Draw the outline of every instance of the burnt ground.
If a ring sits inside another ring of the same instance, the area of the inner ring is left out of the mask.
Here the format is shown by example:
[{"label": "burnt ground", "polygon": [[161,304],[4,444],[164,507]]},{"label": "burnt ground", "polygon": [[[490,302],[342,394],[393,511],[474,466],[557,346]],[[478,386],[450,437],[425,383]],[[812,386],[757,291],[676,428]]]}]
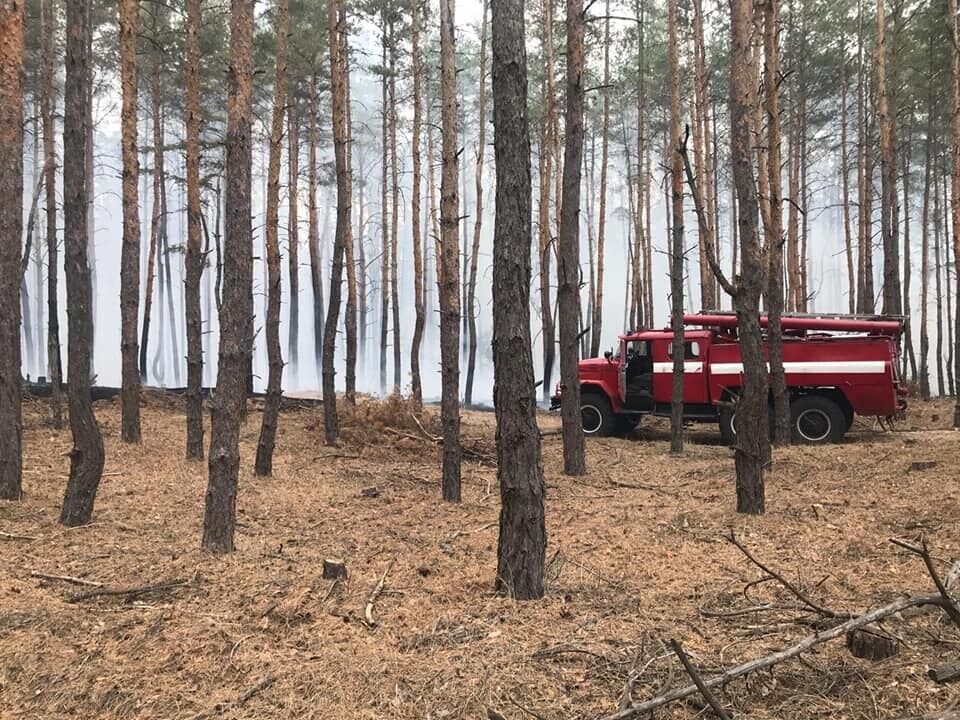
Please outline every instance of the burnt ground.
[{"label": "burnt ground", "polygon": [[[767,483],[767,515],[747,518],[734,513],[733,460],[711,427],[693,430],[684,457],[670,457],[663,427],[642,428],[634,437],[587,441],[590,475],[571,479],[560,474],[560,437],[548,433],[543,449],[548,488],[548,594],[542,601],[518,604],[492,595],[498,512],[492,414],[466,412],[463,428],[471,454],[464,467],[464,502],[458,507],[440,502],[438,453],[399,403],[365,403],[347,418],[342,447],[323,447],[321,411],[317,408],[283,413],[273,479],[251,476],[260,414],[253,409],[244,427],[237,552],[226,559],[198,552],[207,466],[183,461],[183,408],[156,395],[144,397],[144,443],[134,448],[119,442],[119,404],[98,403],[108,457],[92,526],[68,530],[56,523],[68,468],[69,432],[49,429],[40,402],[25,405],[25,500],[0,510],[0,718],[199,718],[596,718],[618,710],[628,683],[637,701],[689,681],[664,644],[677,637],[705,674],[767,654],[809,633],[816,616],[795,608],[797,602],[724,539],[730,528],[761,558],[830,609],[859,612],[906,594],[933,591],[920,561],[890,544],[889,537],[928,538],[941,569],[960,554],[959,436],[950,430],[951,405],[917,403],[896,433],[860,425],[843,445],[779,449]],[[883,624],[902,643],[898,656],[877,662],[855,659],[838,640],[772,670],[731,684],[718,695],[728,707],[754,718],[897,718],[918,715],[949,704],[957,689],[933,684],[926,676],[928,666],[960,659],[960,632],[936,611]],[[97,588],[37,577],[36,573],[69,576],[121,589],[182,580],[183,585],[130,597],[70,598]],[[335,585],[320,577],[323,558],[345,559],[350,578]],[[375,628],[364,623],[366,598],[388,568],[383,592],[374,604]],[[658,712],[657,718],[693,718],[697,704],[680,703]],[[543,430],[556,429],[557,419],[543,416]],[[436,418],[426,418],[426,432],[435,432]]]}]

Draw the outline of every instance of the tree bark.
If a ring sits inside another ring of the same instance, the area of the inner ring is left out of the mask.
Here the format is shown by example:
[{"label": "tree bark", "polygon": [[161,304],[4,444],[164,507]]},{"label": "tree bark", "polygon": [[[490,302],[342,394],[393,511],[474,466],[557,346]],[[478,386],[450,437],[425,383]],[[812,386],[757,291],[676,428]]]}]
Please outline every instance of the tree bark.
[{"label": "tree bark", "polygon": [[464,395],[464,403],[469,406],[473,400],[473,388],[476,364],[477,346],[476,290],[483,212],[483,172],[484,168],[486,135],[487,17],[489,0],[483,0],[483,11],[481,31],[478,100],[479,125],[476,158],[475,185],[475,214],[471,252],[466,306],[465,311],[468,321],[468,361]]},{"label": "tree bark", "polygon": [[[953,245],[957,287],[956,297],[960,299],[960,45],[960,32],[957,27],[958,5],[957,0],[948,0],[948,17],[951,42],[951,146],[950,150],[951,164],[951,229],[953,237]],[[955,429],[960,428],[960,393],[957,394],[953,425]],[[958,364],[955,369],[955,377],[960,378],[960,348],[954,348],[954,358]],[[955,341],[960,342],[960,325],[959,323],[953,337]],[[955,318],[960,323],[960,303]]]},{"label": "tree bark", "polygon": [[123,235],[121,254],[121,354],[122,364],[121,419],[122,439],[129,443],[141,442],[139,394],[140,380],[138,368],[138,325],[140,282],[140,234],[138,186],[139,174],[137,111],[138,78],[137,55],[137,38],[139,31],[139,0],[120,0],[118,9],[122,92],[122,151],[123,173],[122,179]]},{"label": "tree bark", "polygon": [[758,222],[759,212],[752,162],[750,123],[751,105],[755,101],[754,62],[750,39],[752,9],[750,0],[731,0],[731,63],[730,88],[731,156],[739,209],[738,221],[741,246],[741,279],[733,298],[738,321],[738,329],[743,367],[743,384],[736,411],[737,439],[735,451],[737,512],[760,515],[765,511],[764,490],[764,471],[770,457],[767,409],[768,381],[759,322],[759,301],[764,282],[763,254],[760,247]]},{"label": "tree bark", "polygon": [[580,409],[580,389],[578,367],[578,324],[580,299],[579,229],[580,189],[583,143],[583,57],[584,25],[582,0],[566,0],[567,46],[565,132],[562,199],[558,265],[558,300],[560,320],[560,348],[564,473],[575,476],[586,474],[585,447]]},{"label": "tree bark", "polygon": [[[712,182],[708,172],[709,158],[709,124],[707,118],[707,77],[702,0],[695,0],[693,5],[694,103],[694,126],[693,133],[695,162],[698,181],[695,186],[695,191],[699,194],[700,204],[705,206],[705,227],[697,229],[703,233],[712,233],[712,202],[709,198]],[[706,248],[711,244],[715,244],[712,238],[700,237],[699,249],[700,304],[703,311],[713,307],[716,290],[713,275],[706,257]],[[680,182],[682,193],[682,176]]]},{"label": "tree bark", "polygon": [[[414,268],[414,292],[415,318],[410,357],[411,375],[411,393],[413,402],[417,412],[421,412],[423,403],[420,364],[421,347],[425,325],[424,276],[422,242],[420,222],[421,218],[421,171],[422,83],[422,61],[420,45],[421,18],[420,11],[420,0],[411,0],[411,47],[413,91],[412,165],[411,221]],[[472,376],[469,372],[466,393],[469,398]]]},{"label": "tree bark", "polygon": [[390,111],[388,103],[388,90],[389,84],[387,74],[389,35],[387,17],[388,10],[385,5],[381,11],[381,140],[382,159],[380,177],[381,175],[381,250],[379,259],[380,273],[380,342],[379,370],[380,390],[381,395],[386,395],[387,361],[387,349],[389,333],[390,283],[390,239],[389,186],[388,177],[389,159],[388,135]]},{"label": "tree bark", "polygon": [[92,32],[90,0],[78,0],[67,4],[66,72],[64,114],[64,228],[68,313],[68,390],[69,416],[74,445],[70,453],[70,473],[59,521],[68,527],[90,523],[104,462],[104,450],[100,429],[93,411],[90,392],[91,380],[92,291],[87,253],[89,204],[87,154],[90,90],[90,73]]},{"label": "tree bark", "polygon": [[20,500],[22,493],[22,429],[21,326],[20,303],[23,208],[23,60],[25,34],[24,4],[18,0],[1,0],[0,5],[0,141],[4,150],[0,166],[0,309],[0,394],[0,488],[0,500]]},{"label": "tree bark", "polygon": [[895,125],[896,109],[891,101],[886,70],[887,61],[885,7],[886,0],[876,0],[876,41],[875,74],[877,101],[877,117],[880,133],[881,179],[881,221],[884,251],[883,264],[883,313],[891,315],[901,315],[903,311],[900,281],[896,181],[896,142]]},{"label": "tree bark", "polygon": [[[842,206],[841,210],[844,234],[844,241],[848,286],[848,312],[853,315],[856,311],[856,301],[857,279],[855,265],[853,243],[850,219],[850,199],[848,133],[848,74],[847,65],[845,60],[841,69],[840,86],[841,93],[840,102],[840,145],[842,200]],[[842,50],[846,54],[845,41]]]},{"label": "tree bark", "polygon": [[[927,117],[924,146],[924,168],[921,219],[921,295],[919,379],[921,398],[928,401],[931,397],[929,368],[929,342],[928,319],[930,261],[929,256],[929,233],[932,156],[932,144],[934,108],[933,85],[930,84],[927,106]],[[933,68],[934,46],[932,40],[929,44],[929,68]]]},{"label": "tree bark", "polygon": [[784,306],[781,159],[780,149],[779,50],[778,34],[780,21],[779,0],[767,0],[764,6],[764,86],[767,121],[767,190],[769,199],[768,222],[766,229],[766,251],[768,256],[767,283],[765,300],[768,317],[768,344],[771,392],[773,397],[774,425],[774,442],[779,445],[790,445],[790,398],[785,377],[783,354],[783,335],[781,318]]},{"label": "tree bark", "polygon": [[441,227],[442,264],[440,302],[442,391],[441,412],[443,440],[443,459],[442,482],[443,500],[461,502],[461,465],[459,395],[459,353],[460,337],[459,256],[458,226],[459,222],[458,168],[457,89],[455,59],[454,0],[440,0],[442,125]]},{"label": "tree bark", "polygon": [[318,77],[315,72],[311,78],[310,95],[309,147],[308,162],[308,247],[311,271],[311,284],[313,303],[313,323],[314,357],[315,367],[319,370],[322,365],[322,345],[324,334],[323,324],[325,315],[322,276],[322,257],[319,238],[319,229],[316,194],[318,185],[317,166],[318,123],[319,105]]},{"label": "tree bark", "polygon": [[329,9],[329,46],[331,69],[332,126],[334,142],[337,183],[337,215],[328,307],[324,336],[322,382],[324,408],[325,440],[328,445],[335,445],[339,435],[339,420],[336,403],[335,382],[335,347],[341,300],[344,259],[346,245],[352,242],[351,217],[351,185],[350,172],[347,158],[349,134],[347,122],[347,76],[345,50],[341,34],[346,32],[346,8],[343,0],[332,0]]},{"label": "tree bark", "polygon": [[[344,260],[346,276],[347,294],[344,323],[345,345],[345,400],[352,405],[356,405],[357,328],[357,268],[354,253],[354,245],[352,227],[352,190],[353,186],[352,155],[353,142],[352,129],[351,92],[348,40],[349,33],[344,13],[342,20],[343,26],[340,33],[340,55],[342,64],[343,82],[345,87],[344,116],[343,122],[347,140],[345,148],[347,170],[349,182],[347,186],[349,211],[346,220],[347,227],[344,245]],[[345,14],[345,4],[341,9]]]},{"label": "tree bark", "polygon": [[398,121],[396,93],[397,59],[397,39],[394,13],[391,12],[389,59],[389,124],[390,142],[391,230],[389,262],[390,266],[390,288],[392,315],[393,375],[393,393],[400,396],[402,386],[399,294],[398,271],[398,250],[399,198],[400,189],[397,150],[397,129]]},{"label": "tree bark", "polygon": [[523,0],[498,0],[492,3],[492,81],[496,167],[496,209],[494,235],[493,307],[494,311],[494,392],[497,422],[498,483],[501,495],[496,591],[519,600],[543,598],[546,543],[545,512],[545,486],[541,461],[540,437],[536,419],[536,398],[530,330],[529,299],[531,279],[531,196],[530,141],[527,114],[527,72]]},{"label": "tree bark", "polygon": [[[934,162],[933,177],[933,219],[935,271],[936,317],[936,351],[935,356],[938,385],[938,396],[942,398],[946,396],[946,375],[943,364],[944,331],[943,322],[944,317],[942,272],[944,267],[941,255],[941,234],[942,220],[940,204],[939,179],[938,168]],[[949,277],[946,282],[949,286]]]},{"label": "tree bark", "polygon": [[211,434],[202,546],[205,551],[221,554],[233,551],[238,473],[240,461],[238,442],[245,397],[246,371],[253,340],[253,302],[252,298],[253,250],[251,219],[251,121],[252,117],[254,0],[231,0],[230,47],[227,106],[225,228],[223,274],[223,302],[220,314],[220,334],[217,384],[210,404]]},{"label": "tree bark", "polygon": [[299,237],[300,119],[298,109],[297,89],[295,85],[292,91],[288,109],[288,237],[287,249],[289,299],[288,314],[288,355],[289,377],[295,383],[298,375],[299,355]]},{"label": "tree bark", "polygon": [[41,0],[42,82],[41,93],[41,108],[43,135],[47,262],[48,266],[47,287],[47,357],[49,377],[51,386],[51,416],[53,427],[59,430],[62,426],[62,402],[61,398],[62,368],[59,328],[59,305],[58,290],[59,258],[57,234],[55,127],[53,110],[55,103],[54,91],[56,14],[53,0]]},{"label": "tree bark", "polygon": [[289,0],[275,0],[275,30],[276,40],[274,86],[268,161],[265,230],[267,277],[266,345],[268,360],[268,377],[264,406],[255,462],[255,475],[271,476],[282,392],[283,363],[280,336],[281,290],[281,265],[279,235],[280,170],[287,97]]},{"label": "tree bark", "polygon": [[604,295],[604,260],[606,227],[607,183],[609,156],[610,84],[610,0],[606,0],[604,26],[603,110],[601,134],[601,155],[596,267],[595,293],[593,297],[591,329],[590,357],[598,357],[602,336],[603,303]]},{"label": "tree bark", "polygon": [[156,261],[160,251],[161,200],[160,187],[162,171],[162,139],[158,141],[158,135],[162,135],[159,99],[159,83],[158,64],[155,53],[152,54],[151,102],[153,133],[153,146],[154,160],[152,196],[150,242],[148,250],[147,272],[139,350],[139,369],[141,382],[146,384],[148,376],[148,350],[150,335],[155,279],[157,274]]},{"label": "tree bark", "polygon": [[[677,0],[668,0],[668,81],[670,86],[669,99],[670,202],[672,216],[670,262],[672,350],[673,363],[671,409],[671,454],[683,453],[684,335],[683,315],[684,309],[683,284],[684,262],[683,169],[680,147],[680,117],[681,111],[680,90]],[[711,241],[701,237],[701,261],[706,262],[706,244]],[[697,190],[697,202],[702,196],[701,191]],[[697,167],[702,167],[702,156]]]},{"label": "tree bark", "polygon": [[543,400],[549,400],[552,390],[552,376],[555,359],[556,330],[552,310],[550,276],[552,244],[550,216],[550,195],[553,166],[553,120],[555,101],[553,62],[553,22],[554,0],[544,0],[543,5],[543,24],[545,72],[544,113],[539,145],[540,162],[538,212],[538,239],[541,333],[543,360],[543,373],[541,388]]}]

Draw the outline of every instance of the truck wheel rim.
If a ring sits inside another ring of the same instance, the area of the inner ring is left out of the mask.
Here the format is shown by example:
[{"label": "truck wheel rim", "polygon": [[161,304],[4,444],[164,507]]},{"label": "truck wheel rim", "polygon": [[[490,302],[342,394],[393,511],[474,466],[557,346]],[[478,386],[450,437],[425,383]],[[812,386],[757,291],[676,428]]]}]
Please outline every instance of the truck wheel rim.
[{"label": "truck wheel rim", "polygon": [[584,433],[589,434],[594,434],[598,432],[602,424],[603,419],[602,414],[596,406],[590,405],[581,405],[581,417]]},{"label": "truck wheel rim", "polygon": [[832,428],[832,424],[829,415],[821,409],[813,408],[802,411],[796,421],[796,426],[799,433],[803,439],[809,442],[821,442],[829,436]]}]

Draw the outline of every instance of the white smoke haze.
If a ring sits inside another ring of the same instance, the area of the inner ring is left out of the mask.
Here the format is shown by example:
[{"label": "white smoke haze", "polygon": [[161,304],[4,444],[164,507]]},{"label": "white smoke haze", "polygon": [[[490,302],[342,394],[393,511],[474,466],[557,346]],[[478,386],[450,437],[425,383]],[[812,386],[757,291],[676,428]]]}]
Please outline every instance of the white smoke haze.
[{"label": "white smoke haze", "polygon": [[[119,386],[121,379],[119,291],[122,227],[120,174],[119,83],[96,97],[94,234],[89,248],[95,286],[95,339],[93,365],[98,385]],[[354,238],[362,224],[367,257],[368,325],[358,329],[365,337],[366,353],[358,356],[357,390],[379,395],[380,160],[379,137],[379,79],[355,66],[351,76],[354,137]],[[147,385],[176,388],[186,384],[184,301],[185,192],[182,183],[172,179],[184,177],[184,158],[181,149],[168,149],[168,233],[171,249],[172,311],[158,295],[162,268],[158,263],[149,344]],[[809,279],[811,312],[847,312],[847,295],[838,158],[831,152],[809,169]],[[623,151],[612,132],[607,211],[602,350],[613,347],[624,328],[629,291],[627,253],[629,212]],[[487,147],[484,175],[484,207],[476,306],[478,346],[474,401],[492,404],[493,374],[490,345],[492,334],[491,282],[495,187],[493,157],[492,99],[488,88]],[[399,296],[404,392],[409,390],[409,354],[414,321],[409,117],[401,115],[400,142]],[[255,117],[253,194],[255,345],[254,362],[255,390],[263,390],[268,368],[263,333],[265,304],[264,201],[267,152],[264,119]],[[320,393],[320,369],[314,357],[313,307],[307,246],[307,185],[300,185],[299,364],[284,367],[284,393]],[[22,336],[23,373],[33,379],[48,375],[46,351],[46,264],[44,250],[40,273],[32,260],[24,281],[29,306]],[[658,324],[668,325],[669,295],[666,216],[662,148],[654,147],[652,196],[654,315]],[[471,241],[476,210],[474,180],[477,125],[475,84],[461,87],[467,128],[461,155],[461,237]],[[429,242],[425,278],[429,293],[421,366],[424,399],[440,398],[439,317],[437,311],[433,242]],[[212,249],[200,287],[204,327],[204,386],[215,385],[218,329],[213,290],[215,267]],[[323,259],[324,299],[328,297],[336,197],[334,185],[320,185],[317,196]],[[689,251],[685,307],[700,311],[696,218],[688,195],[685,229]],[[287,222],[286,169],[281,170],[280,239],[283,256],[281,342],[285,358],[287,353],[289,285],[286,267]],[[718,238],[722,267],[731,268],[729,194],[725,167],[721,167]],[[141,177],[141,322],[152,209],[151,178]],[[537,257],[532,252],[531,313],[535,378],[542,379]],[[458,25],[475,44],[480,16],[479,3],[464,3]],[[586,215],[587,194],[599,192],[584,176],[580,239],[584,279],[588,278]],[[38,167],[32,154],[32,129],[28,124],[25,146],[26,195],[36,186]],[[344,377],[343,311],[347,297],[344,291],[337,350],[338,388],[342,390]],[[59,280],[61,343],[66,358],[66,302],[62,265]],[[167,118],[167,145],[178,142],[183,133],[178,120]],[[361,170],[366,176],[364,216],[359,215],[356,186]],[[393,328],[389,329],[387,392],[393,388]],[[32,241],[43,245],[44,221],[42,198]],[[429,215],[425,140],[422,214]],[[920,278],[913,283],[912,308],[918,321],[920,309]],[[150,125],[141,118],[140,141],[149,144]],[[321,145],[319,163],[332,160],[332,146]],[[586,283],[582,292],[583,320],[588,324]],[[881,289],[881,263],[876,255],[876,288]],[[536,183],[537,147],[533,144],[532,174]],[[152,168],[153,159],[144,154],[141,167]],[[931,385],[936,379],[937,362],[931,361]],[[722,148],[727,139],[722,129],[717,141]],[[439,183],[439,146],[434,169]],[[321,123],[330,124],[321,104]],[[919,268],[919,249],[915,249],[914,268]],[[551,385],[558,378],[559,366],[555,364]],[[467,366],[463,355],[461,383]],[[306,174],[305,153],[300,168]]]}]

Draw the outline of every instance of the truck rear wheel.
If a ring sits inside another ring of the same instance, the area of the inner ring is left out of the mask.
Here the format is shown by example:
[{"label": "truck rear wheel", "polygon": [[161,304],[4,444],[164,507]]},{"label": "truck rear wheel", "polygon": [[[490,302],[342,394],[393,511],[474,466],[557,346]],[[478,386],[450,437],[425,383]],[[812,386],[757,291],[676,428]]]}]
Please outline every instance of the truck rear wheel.
[{"label": "truck rear wheel", "polygon": [[588,436],[598,436],[603,437],[611,435],[616,427],[616,418],[606,397],[594,392],[581,394],[581,417],[584,434]]},{"label": "truck rear wheel", "polygon": [[719,426],[721,438],[723,444],[733,446],[736,441],[736,426],[735,428],[736,413],[733,407],[724,407],[720,409],[719,418]]},{"label": "truck rear wheel", "polygon": [[818,395],[807,395],[795,399],[791,404],[791,423],[793,439],[796,443],[813,444],[823,444],[840,441],[848,428],[847,419],[842,409],[831,399]]}]

